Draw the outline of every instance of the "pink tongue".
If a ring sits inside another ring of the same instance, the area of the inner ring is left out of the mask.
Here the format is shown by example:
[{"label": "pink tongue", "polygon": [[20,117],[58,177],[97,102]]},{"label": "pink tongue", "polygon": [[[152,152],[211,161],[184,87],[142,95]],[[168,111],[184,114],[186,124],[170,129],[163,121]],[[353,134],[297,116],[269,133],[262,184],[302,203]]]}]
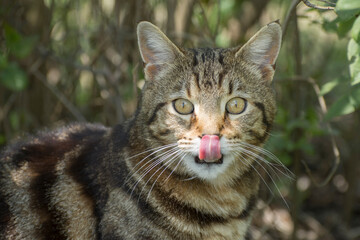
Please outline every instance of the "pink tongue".
[{"label": "pink tongue", "polygon": [[204,160],[206,162],[214,162],[219,159],[221,158],[220,147],[219,137],[216,135],[204,135],[201,140],[200,144],[199,153],[199,158],[200,160]]}]

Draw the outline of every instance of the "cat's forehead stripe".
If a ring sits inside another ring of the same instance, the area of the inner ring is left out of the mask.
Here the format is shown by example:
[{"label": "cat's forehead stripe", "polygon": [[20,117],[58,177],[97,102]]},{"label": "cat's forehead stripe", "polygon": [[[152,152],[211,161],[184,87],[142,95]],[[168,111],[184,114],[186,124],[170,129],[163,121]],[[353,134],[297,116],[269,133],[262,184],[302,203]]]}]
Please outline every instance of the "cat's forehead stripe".
[{"label": "cat's forehead stripe", "polygon": [[192,62],[194,78],[196,85],[199,90],[203,87],[206,89],[211,88],[218,85],[218,88],[221,88],[226,71],[224,65],[224,57],[223,53],[225,49],[200,48],[197,49],[190,49],[193,55],[193,60]]},{"label": "cat's forehead stripe", "polygon": [[199,90],[200,90],[200,86],[199,73],[195,72],[194,72],[194,77],[196,84],[196,85],[198,89]]},{"label": "cat's forehead stripe", "polygon": [[219,64],[220,62],[220,65],[224,65],[224,57],[223,52],[227,50],[226,49],[222,49],[202,48],[198,48],[196,49],[189,49],[193,54],[193,67],[196,67],[199,63],[200,62],[204,63],[209,62],[214,63],[216,59]]},{"label": "cat's forehead stripe", "polygon": [[193,67],[197,66],[198,65],[198,61],[197,57],[198,53],[196,49],[190,49],[191,52],[193,52]]},{"label": "cat's forehead stripe", "polygon": [[231,95],[233,91],[233,84],[231,80],[229,83],[228,89],[229,87],[228,94]]},{"label": "cat's forehead stripe", "polygon": [[219,57],[218,60],[221,65],[224,65],[224,60],[223,62],[224,58],[223,53],[222,55],[223,50],[222,49],[219,53]]}]

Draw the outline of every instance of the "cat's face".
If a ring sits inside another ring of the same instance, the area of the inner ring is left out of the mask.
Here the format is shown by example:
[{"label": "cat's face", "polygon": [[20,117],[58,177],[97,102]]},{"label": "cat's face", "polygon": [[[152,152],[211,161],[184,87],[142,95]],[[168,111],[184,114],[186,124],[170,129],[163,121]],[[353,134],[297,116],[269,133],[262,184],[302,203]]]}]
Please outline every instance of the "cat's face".
[{"label": "cat's face", "polygon": [[226,49],[199,49],[181,50],[174,45],[154,26],[149,23],[139,23],[138,32],[140,49],[145,65],[145,71],[147,83],[143,92],[140,114],[148,124],[144,128],[144,136],[153,147],[165,147],[157,153],[164,167],[184,176],[196,177],[210,181],[223,182],[229,181],[249,168],[260,151],[257,146],[261,146],[267,138],[275,113],[275,106],[274,95],[270,85],[273,76],[275,61],[279,50],[281,37],[281,29],[277,23],[273,23],[265,27],[260,31],[242,48]]}]

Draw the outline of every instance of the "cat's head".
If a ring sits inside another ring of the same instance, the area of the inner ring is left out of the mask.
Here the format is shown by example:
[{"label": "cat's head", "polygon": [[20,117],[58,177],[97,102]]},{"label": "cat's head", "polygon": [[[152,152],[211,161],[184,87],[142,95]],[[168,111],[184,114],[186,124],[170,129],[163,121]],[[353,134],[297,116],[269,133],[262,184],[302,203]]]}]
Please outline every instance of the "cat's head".
[{"label": "cat's head", "polygon": [[142,119],[143,125],[142,129],[144,138],[149,146],[158,151],[154,156],[161,160],[163,166],[180,175],[191,176],[214,182],[226,182],[234,178],[251,167],[258,153],[262,151],[259,147],[264,143],[268,136],[274,117],[276,109],[274,95],[271,84],[275,68],[275,62],[278,55],[281,43],[281,28],[278,22],[270,23],[258,32],[242,47],[226,49],[182,49],[176,46],[155,26],[148,22],[140,22],[137,29],[139,47],[144,64],[146,82],[140,104],[141,108],[138,117]]}]

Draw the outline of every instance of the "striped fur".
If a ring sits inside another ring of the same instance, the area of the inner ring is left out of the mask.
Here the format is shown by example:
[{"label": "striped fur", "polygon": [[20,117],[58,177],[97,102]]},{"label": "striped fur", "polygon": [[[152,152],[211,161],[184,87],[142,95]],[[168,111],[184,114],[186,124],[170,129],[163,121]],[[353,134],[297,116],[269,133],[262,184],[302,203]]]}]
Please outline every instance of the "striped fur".
[{"label": "striped fur", "polygon": [[[276,39],[280,31],[277,22],[265,27],[252,40],[242,48],[224,49],[179,49],[154,26],[149,23],[140,23],[138,29],[140,51],[143,57],[147,81],[136,114],[125,124],[109,128],[92,124],[74,124],[54,131],[44,132],[9,146],[0,154],[0,239],[148,239],[173,239],[177,240],[198,239],[245,239],[257,197],[259,178],[254,162],[261,146],[267,139],[275,114],[274,94],[270,86],[273,73],[273,66],[281,41]],[[220,139],[223,158],[221,164],[200,164],[195,161],[199,142],[203,134],[217,134]],[[234,116],[225,111],[226,102],[233,97],[240,97],[247,100],[247,107],[244,113]],[[172,101],[184,97],[194,104],[194,112],[189,115],[180,115],[174,109]],[[250,56],[247,51],[254,48],[261,43],[261,50]],[[247,149],[240,146],[253,146],[250,156]],[[264,59],[258,61],[253,57],[262,54]],[[267,43],[264,33],[269,39]]]}]

